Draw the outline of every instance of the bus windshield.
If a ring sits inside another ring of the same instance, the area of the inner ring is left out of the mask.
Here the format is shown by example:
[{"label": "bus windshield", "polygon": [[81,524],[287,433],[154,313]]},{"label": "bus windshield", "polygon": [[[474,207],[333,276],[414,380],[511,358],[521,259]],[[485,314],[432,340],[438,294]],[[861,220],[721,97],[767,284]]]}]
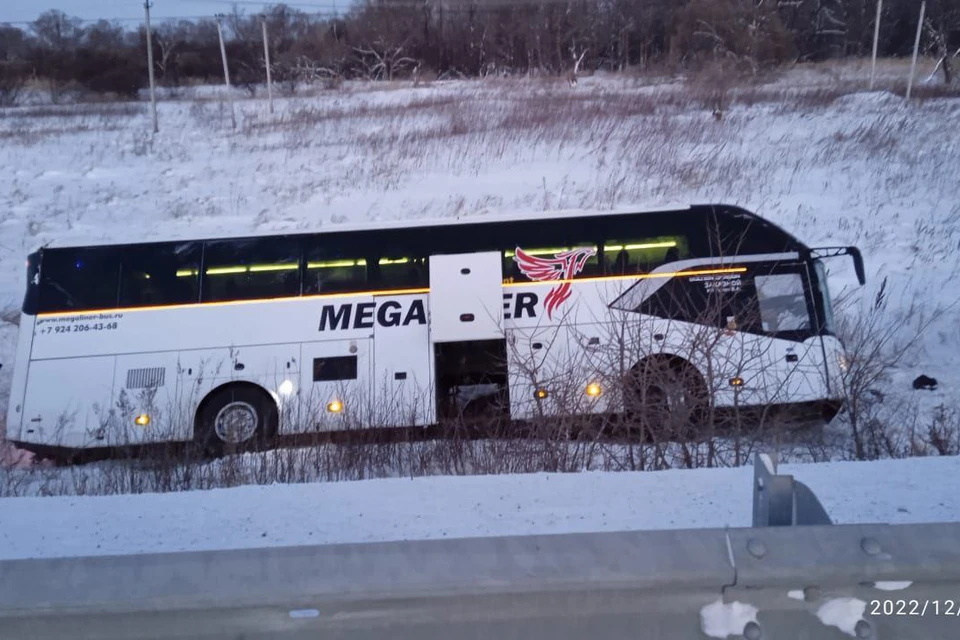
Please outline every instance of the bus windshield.
[{"label": "bus windshield", "polygon": [[816,260],[813,262],[816,275],[816,294],[819,298],[822,308],[822,322],[821,333],[829,335],[835,335],[835,323],[834,312],[827,283],[827,278],[825,266],[821,260]]}]

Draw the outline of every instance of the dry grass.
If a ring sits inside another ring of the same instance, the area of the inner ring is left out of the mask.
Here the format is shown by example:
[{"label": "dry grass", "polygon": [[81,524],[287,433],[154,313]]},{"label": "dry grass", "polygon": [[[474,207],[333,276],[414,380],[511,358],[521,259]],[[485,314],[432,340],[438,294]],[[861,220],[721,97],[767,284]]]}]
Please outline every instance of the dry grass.
[{"label": "dry grass", "polygon": [[178,448],[137,459],[119,459],[81,466],[59,467],[44,464],[26,465],[9,451],[0,470],[0,497],[67,495],[103,495],[200,490],[256,484],[350,481],[376,478],[552,472],[604,471],[608,472],[736,466],[748,463],[753,452],[777,450],[783,462],[813,462],[934,455],[957,455],[960,451],[960,409],[940,405],[932,421],[924,422],[914,404],[881,405],[876,402],[864,411],[863,451],[853,451],[849,435],[832,429],[797,432],[788,437],[744,439],[713,437],[692,442],[655,445],[638,441],[626,442],[560,432],[559,428],[527,438],[408,440],[386,443],[333,444],[326,442],[269,451],[232,455],[211,461],[191,457]]},{"label": "dry grass", "polygon": [[[651,83],[649,79],[597,75],[572,88],[557,79],[436,82],[415,91],[408,83],[348,84],[336,92],[319,91],[277,101],[277,114],[269,116],[263,100],[237,99],[238,131],[232,131],[222,96],[161,102],[161,136],[148,134],[145,105],[111,103],[19,108],[0,111],[0,140],[13,156],[23,148],[48,145],[50,157],[72,148],[67,164],[112,167],[132,166],[152,180],[129,188],[110,184],[88,196],[96,206],[89,214],[55,189],[33,190],[28,176],[1,182],[9,196],[0,223],[15,209],[28,211],[23,221],[8,219],[24,229],[22,240],[4,241],[21,253],[68,231],[82,214],[85,227],[112,228],[148,215],[167,225],[164,233],[195,235],[194,223],[231,215],[226,231],[311,228],[359,217],[399,218],[456,216],[493,211],[610,207],[641,202],[722,200],[749,205],[813,244],[857,244],[878,262],[896,254],[898,273],[923,268],[924,282],[903,282],[921,297],[934,297],[957,276],[960,229],[956,171],[960,157],[956,127],[958,89],[920,82],[914,88],[915,101],[907,106],[900,97],[905,88],[903,63],[883,61],[875,94],[867,95],[863,63],[798,67],[806,81],[772,77],[749,82],[726,78]],[[120,462],[74,469],[44,468],[0,471],[0,494],[184,490],[250,482],[335,480],[402,475],[637,469],[738,463],[743,452],[766,442],[748,437],[738,445],[721,437],[656,450],[633,443],[598,442],[554,434],[548,438],[432,441],[350,446],[331,444],[231,457],[218,461]],[[865,404],[863,452],[866,457],[954,451],[957,411],[947,407],[932,416],[908,401]],[[847,424],[809,436],[786,453],[800,459],[855,457]],[[130,218],[96,219],[107,203]],[[945,334],[944,350],[960,343],[960,334]],[[724,109],[719,121],[711,113],[718,96]],[[246,179],[262,171],[270,178],[261,183]],[[905,213],[880,216],[892,206]]]}]

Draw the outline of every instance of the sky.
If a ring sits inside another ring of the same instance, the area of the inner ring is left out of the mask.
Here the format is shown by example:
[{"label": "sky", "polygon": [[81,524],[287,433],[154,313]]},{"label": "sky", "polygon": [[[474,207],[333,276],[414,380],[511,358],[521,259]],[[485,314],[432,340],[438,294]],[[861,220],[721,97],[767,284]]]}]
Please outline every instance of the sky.
[{"label": "sky", "polygon": [[[143,0],[0,0],[0,23],[20,23],[34,21],[40,13],[52,9],[56,9],[85,20],[116,19],[127,22],[133,22],[143,18]],[[232,11],[233,5],[248,13],[256,13],[266,5],[279,2],[262,2],[255,0],[153,0],[152,16],[161,19],[168,17],[203,17]],[[328,12],[346,7],[351,0],[292,0],[284,4],[308,12]]]}]

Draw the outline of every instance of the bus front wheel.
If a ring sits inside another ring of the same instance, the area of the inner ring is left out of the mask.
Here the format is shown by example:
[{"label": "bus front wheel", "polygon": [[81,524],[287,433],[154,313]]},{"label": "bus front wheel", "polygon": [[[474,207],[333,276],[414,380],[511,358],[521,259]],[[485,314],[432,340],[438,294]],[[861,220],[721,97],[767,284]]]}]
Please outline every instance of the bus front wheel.
[{"label": "bus front wheel", "polygon": [[638,363],[631,372],[625,399],[627,419],[633,428],[638,428],[644,437],[656,440],[688,440],[697,436],[697,429],[704,421],[709,403],[705,384],[701,376],[692,365],[680,359],[652,358]]},{"label": "bus front wheel", "polygon": [[215,392],[201,408],[195,429],[194,440],[204,454],[217,456],[230,452],[248,451],[268,447],[276,432],[278,419],[277,408],[272,398],[264,391],[251,385],[239,385],[228,387]]}]

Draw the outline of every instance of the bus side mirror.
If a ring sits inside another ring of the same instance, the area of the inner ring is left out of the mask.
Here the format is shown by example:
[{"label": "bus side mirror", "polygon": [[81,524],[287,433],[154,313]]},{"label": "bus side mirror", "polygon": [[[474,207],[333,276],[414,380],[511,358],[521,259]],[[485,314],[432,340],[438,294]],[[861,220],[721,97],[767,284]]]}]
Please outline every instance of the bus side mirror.
[{"label": "bus side mirror", "polygon": [[862,286],[866,284],[865,270],[863,258],[860,251],[857,247],[851,246],[847,248],[847,252],[853,257],[855,271],[860,285]]},{"label": "bus side mirror", "polygon": [[858,248],[854,246],[838,247],[834,246],[832,247],[822,247],[809,249],[801,254],[807,259],[821,260],[821,259],[838,257],[844,255],[850,255],[853,259],[856,275],[861,286],[866,284],[865,268],[862,254]]}]

